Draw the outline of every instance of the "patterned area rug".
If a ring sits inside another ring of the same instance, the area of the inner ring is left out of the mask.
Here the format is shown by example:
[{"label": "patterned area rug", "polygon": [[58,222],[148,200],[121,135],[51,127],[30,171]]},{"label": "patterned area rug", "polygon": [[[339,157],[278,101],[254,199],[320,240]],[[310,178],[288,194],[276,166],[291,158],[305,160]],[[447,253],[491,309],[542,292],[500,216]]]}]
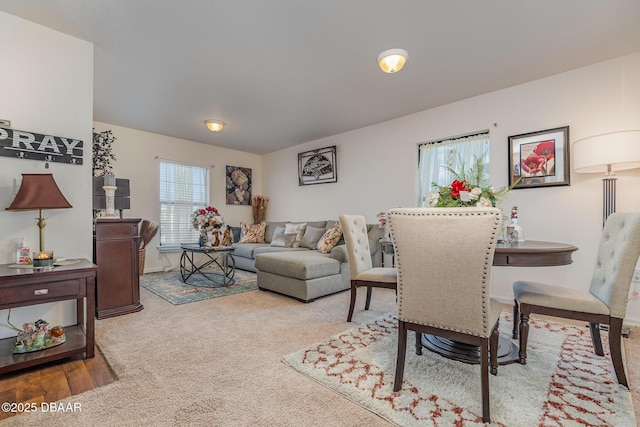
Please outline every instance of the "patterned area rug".
[{"label": "patterned area rug", "polygon": [[[480,365],[470,365],[450,360],[424,349],[422,357],[414,352],[415,334],[409,331],[404,379],[401,392],[393,393],[397,344],[397,320],[393,314],[388,314],[372,323],[357,327],[283,358],[284,363],[385,419],[400,426],[482,426],[481,411]],[[492,426],[636,426],[630,392],[617,384],[609,356],[599,357],[594,354],[588,329],[553,322],[531,319],[527,365],[513,364],[499,367],[497,376],[490,376],[491,414]],[[509,337],[512,323],[509,315],[504,312],[501,321],[501,333]]]},{"label": "patterned area rug", "polygon": [[158,296],[175,305],[177,305],[244,292],[255,290],[257,289],[256,278],[256,274],[240,270],[235,270],[235,283],[230,286],[222,286],[221,281],[215,283],[210,281],[198,274],[195,274],[188,279],[188,284],[182,283],[180,272],[170,272],[148,273],[140,277],[140,285]]}]

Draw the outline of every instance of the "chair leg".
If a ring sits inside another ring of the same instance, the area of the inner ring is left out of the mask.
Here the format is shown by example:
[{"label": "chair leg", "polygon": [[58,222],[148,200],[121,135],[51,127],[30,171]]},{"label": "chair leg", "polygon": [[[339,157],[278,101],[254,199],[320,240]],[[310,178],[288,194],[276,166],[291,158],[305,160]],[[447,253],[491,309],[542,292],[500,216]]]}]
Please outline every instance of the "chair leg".
[{"label": "chair leg", "polygon": [[589,323],[590,333],[594,349],[595,354],[599,356],[604,356],[603,346],[602,346],[600,330],[598,323]]},{"label": "chair leg", "polygon": [[517,340],[518,336],[519,314],[519,310],[518,303],[516,299],[514,299],[513,314],[513,325],[512,338]]},{"label": "chair leg", "polygon": [[369,310],[371,298],[372,292],[372,286],[367,285],[366,303],[365,306],[365,310]]},{"label": "chair leg", "polygon": [[416,340],[415,345],[416,355],[422,355],[422,343],[421,341],[422,337],[422,333],[421,333],[417,331],[416,330],[415,335]]},{"label": "chair leg", "polygon": [[351,281],[351,288],[350,303],[347,321],[351,323],[354,310],[356,300],[357,292],[357,287],[354,281]]},{"label": "chair leg", "polygon": [[497,359],[499,343],[499,322],[497,322],[492,331],[490,339],[489,357],[490,359],[490,373],[493,375],[497,375],[498,361]]},{"label": "chair leg", "polygon": [[483,423],[490,423],[490,409],[489,386],[489,339],[484,339],[480,347],[481,353],[481,378],[482,400],[482,413]]},{"label": "chair leg", "polygon": [[621,341],[623,319],[617,318],[611,318],[609,328],[609,343],[611,356],[618,383],[628,388],[628,383],[623,363]]},{"label": "chair leg", "polygon": [[405,361],[406,351],[407,331],[405,322],[399,320],[398,331],[398,346],[397,353],[396,370],[393,391],[396,392],[400,390],[402,385],[403,379]]},{"label": "chair leg", "polygon": [[529,321],[530,309],[528,305],[520,305],[520,314],[519,337],[519,358],[518,362],[521,364],[526,364],[526,354],[528,337],[529,329]]}]

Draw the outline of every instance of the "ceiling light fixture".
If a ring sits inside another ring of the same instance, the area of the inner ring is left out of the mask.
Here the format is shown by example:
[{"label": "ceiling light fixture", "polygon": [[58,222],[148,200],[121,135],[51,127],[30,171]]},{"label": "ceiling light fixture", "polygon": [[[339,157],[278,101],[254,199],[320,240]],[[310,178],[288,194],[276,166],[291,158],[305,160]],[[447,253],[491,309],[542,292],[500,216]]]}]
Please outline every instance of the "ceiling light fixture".
[{"label": "ceiling light fixture", "polygon": [[408,52],[403,49],[396,48],[394,49],[390,49],[383,52],[378,56],[377,60],[378,64],[382,70],[386,73],[395,73],[401,70],[408,58]]},{"label": "ceiling light fixture", "polygon": [[210,131],[214,132],[218,132],[222,130],[225,124],[224,122],[217,120],[206,120],[205,123]]}]

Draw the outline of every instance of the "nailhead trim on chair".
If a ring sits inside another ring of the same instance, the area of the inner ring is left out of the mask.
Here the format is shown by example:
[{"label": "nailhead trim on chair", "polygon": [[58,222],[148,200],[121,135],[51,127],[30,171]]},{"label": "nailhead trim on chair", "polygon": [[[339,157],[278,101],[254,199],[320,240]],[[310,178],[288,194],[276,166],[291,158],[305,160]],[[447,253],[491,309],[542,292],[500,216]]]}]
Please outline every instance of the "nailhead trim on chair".
[{"label": "nailhead trim on chair", "polygon": [[[501,221],[501,217],[499,213],[471,211],[473,212],[452,212],[396,212],[395,215],[410,216],[475,216],[480,215],[482,216],[491,215],[495,217],[494,228],[491,238],[492,242],[498,239]],[[487,294],[488,288],[488,284],[487,280],[489,267],[492,266],[493,260],[490,256],[491,252],[488,247],[485,256],[485,263],[482,275],[482,292],[484,296],[482,308],[484,314],[489,313],[489,308],[487,304],[490,300]],[[402,255],[394,243],[394,248],[396,255],[396,259],[398,270],[398,288],[400,288],[402,282],[401,277],[401,271],[400,264]],[[483,328],[485,331],[485,336],[490,336],[492,325],[488,325],[486,318],[483,321]],[[481,336],[459,329],[450,329],[450,330],[476,336]],[[398,291],[399,297],[398,306],[401,306],[400,302],[402,299],[402,293]],[[389,222],[392,236],[394,232],[392,222]],[[412,319],[407,322],[420,323],[416,319]],[[447,209],[445,208],[435,208],[438,209]],[[426,325],[429,326],[436,326],[434,325]]]}]

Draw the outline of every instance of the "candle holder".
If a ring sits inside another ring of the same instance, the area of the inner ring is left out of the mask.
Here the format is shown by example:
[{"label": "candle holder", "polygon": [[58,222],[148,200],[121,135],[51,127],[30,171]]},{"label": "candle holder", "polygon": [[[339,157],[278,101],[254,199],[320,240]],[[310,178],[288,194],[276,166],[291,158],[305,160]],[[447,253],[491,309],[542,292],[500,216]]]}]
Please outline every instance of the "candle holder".
[{"label": "candle holder", "polygon": [[33,252],[33,268],[47,268],[45,267],[53,268],[53,251],[42,251],[38,252]]}]

